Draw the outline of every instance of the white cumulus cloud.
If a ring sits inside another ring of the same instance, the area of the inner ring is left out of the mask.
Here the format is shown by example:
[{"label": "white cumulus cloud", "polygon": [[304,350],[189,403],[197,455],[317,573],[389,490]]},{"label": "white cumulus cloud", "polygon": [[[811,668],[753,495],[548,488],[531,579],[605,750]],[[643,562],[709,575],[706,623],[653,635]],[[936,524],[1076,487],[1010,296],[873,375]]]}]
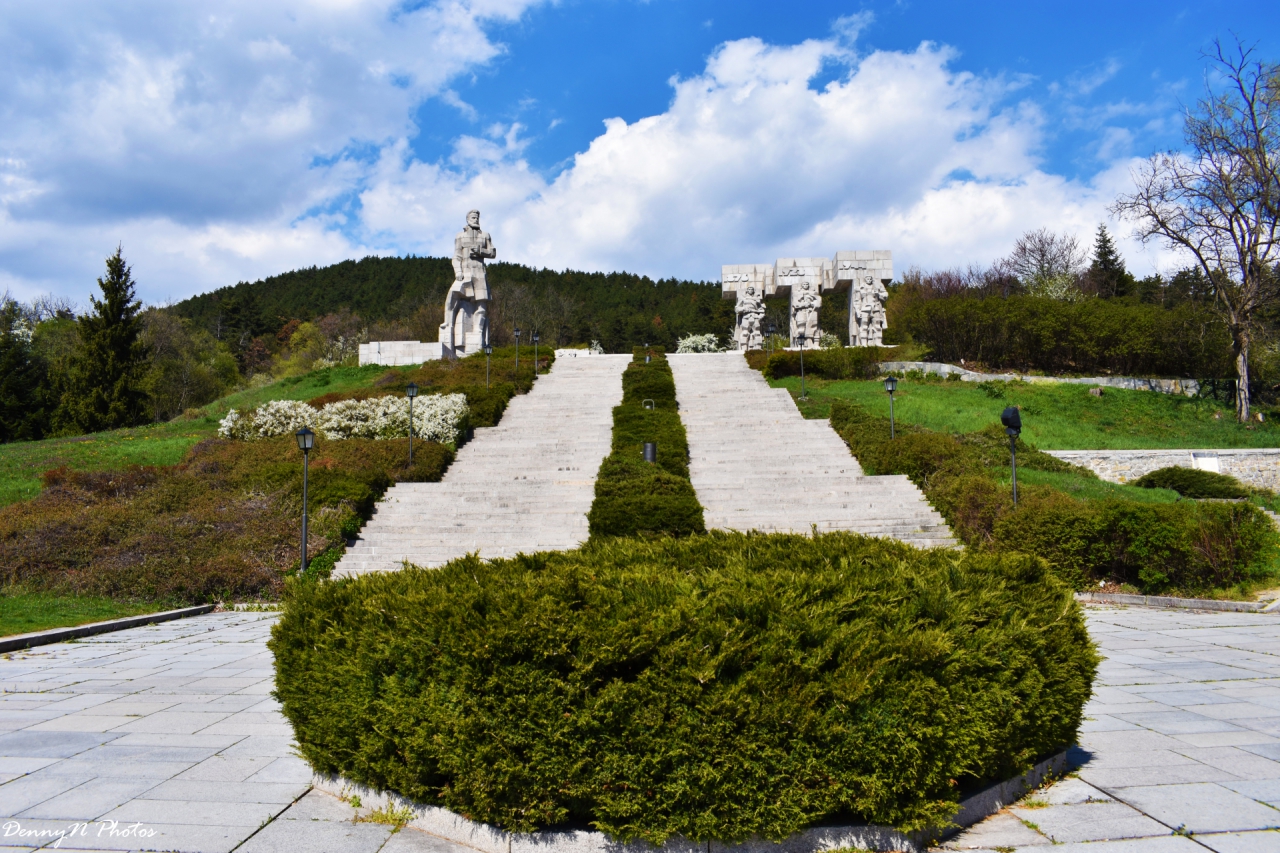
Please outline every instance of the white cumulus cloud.
[{"label": "white cumulus cloud", "polygon": [[[514,122],[455,139],[452,155],[430,163],[413,155],[414,112],[430,96],[476,116],[451,82],[491,61],[505,49],[485,33],[491,22],[516,20],[535,0],[438,0],[410,8],[392,0],[273,0],[173,3],[143,0],[125,4],[29,4],[0,25],[0,285],[24,297],[49,289],[83,300],[106,255],[122,240],[148,301],[175,299],[240,280],[371,253],[447,254],[466,210],[480,208],[504,261],[715,280],[722,265],[857,248],[893,248],[898,266],[942,267],[989,261],[1007,251],[1019,233],[1042,226],[1072,232],[1088,243],[1109,202],[1130,183],[1121,138],[1099,135],[1102,170],[1085,181],[1054,174],[1043,165],[1042,148],[1055,130],[1043,106],[1020,94],[1023,78],[961,72],[952,48],[927,42],[907,51],[858,52],[854,40],[868,18],[841,19],[831,36],[785,46],[751,37],[721,44],[696,76],[674,79],[667,110],[632,122],[607,117],[600,135],[555,173],[539,171],[527,160],[531,130]],[[1121,241],[1137,272],[1171,262]]]}]

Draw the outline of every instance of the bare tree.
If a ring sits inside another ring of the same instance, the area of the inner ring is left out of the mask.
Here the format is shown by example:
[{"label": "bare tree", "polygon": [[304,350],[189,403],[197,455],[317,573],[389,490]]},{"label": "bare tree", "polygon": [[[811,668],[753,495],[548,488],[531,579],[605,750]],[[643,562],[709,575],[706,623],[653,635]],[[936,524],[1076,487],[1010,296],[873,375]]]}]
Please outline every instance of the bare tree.
[{"label": "bare tree", "polygon": [[1041,287],[1052,282],[1072,281],[1083,272],[1087,255],[1076,237],[1065,234],[1060,235],[1045,228],[1026,232],[1016,241],[1014,249],[1009,257],[997,263],[997,267],[1003,267],[1022,281],[1028,287]]},{"label": "bare tree", "polygon": [[1270,267],[1277,260],[1277,215],[1280,198],[1280,66],[1260,62],[1239,41],[1231,54],[1217,41],[1211,58],[1226,82],[1219,93],[1206,83],[1206,94],[1184,117],[1184,137],[1191,151],[1154,154],[1134,175],[1136,193],[1120,196],[1110,210],[1136,223],[1138,236],[1145,242],[1157,239],[1192,256],[1212,284],[1215,303],[1230,331],[1236,367],[1236,416],[1241,423],[1249,418],[1250,403],[1248,362],[1258,311],[1277,299],[1277,283]]}]

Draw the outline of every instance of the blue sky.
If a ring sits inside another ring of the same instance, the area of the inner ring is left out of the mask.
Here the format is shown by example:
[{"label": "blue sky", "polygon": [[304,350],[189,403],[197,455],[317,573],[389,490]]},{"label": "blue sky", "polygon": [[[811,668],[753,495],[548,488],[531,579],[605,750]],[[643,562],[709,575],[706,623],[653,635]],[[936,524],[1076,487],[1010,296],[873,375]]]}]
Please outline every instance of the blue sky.
[{"label": "blue sky", "polygon": [[[435,0],[405,4],[386,0],[170,2],[13,4],[0,22],[0,287],[25,300],[46,291],[84,301],[107,253],[122,242],[147,302],[164,302],[241,280],[367,254],[445,254],[467,209],[479,207],[503,259],[559,268],[624,269],[654,275],[716,279],[720,265],[861,248],[893,248],[899,269],[989,263],[1028,228],[1049,227],[1089,239],[1138,158],[1181,145],[1180,109],[1202,93],[1212,39],[1239,35],[1265,58],[1280,59],[1280,6],[1242,3],[776,3],[699,0]],[[1134,270],[1172,269],[1178,258],[1128,241],[1125,223],[1111,223]]]}]

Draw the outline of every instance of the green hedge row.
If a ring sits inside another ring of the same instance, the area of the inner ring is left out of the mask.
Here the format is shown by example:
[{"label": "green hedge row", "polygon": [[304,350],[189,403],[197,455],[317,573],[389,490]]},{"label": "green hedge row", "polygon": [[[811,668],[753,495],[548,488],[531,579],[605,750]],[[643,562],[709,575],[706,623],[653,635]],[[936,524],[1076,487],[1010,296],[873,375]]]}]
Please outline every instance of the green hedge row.
[{"label": "green hedge row", "polygon": [[1025,555],[916,549],[895,541],[844,534],[809,536],[717,533],[680,539],[596,539],[579,550],[492,561],[464,558],[436,570],[410,569],[333,582],[294,585],[270,642],[276,665],[276,691],[303,755],[316,768],[515,831],[587,825],[625,840],[781,838],[824,821],[867,821],[913,831],[947,822],[966,792],[1019,773],[1074,741],[1097,664],[1078,605],[1042,561]]},{"label": "green hedge row", "polygon": [[902,309],[896,324],[898,335],[908,334],[914,342],[929,347],[931,359],[958,364],[963,359],[993,368],[1044,372],[1205,378],[1234,376],[1229,333],[1209,305],[1186,303],[1170,308],[1112,299],[1085,299],[1073,302],[1024,295],[1006,298],[951,297],[915,302]]},{"label": "green hedge row", "polygon": [[[1020,551],[1044,557],[1066,582],[1079,589],[1104,579],[1135,585],[1145,594],[1204,592],[1251,580],[1265,573],[1277,539],[1271,523],[1257,507],[1247,503],[1198,503],[1154,504],[1116,499],[1081,500],[1045,485],[1020,485],[1018,507],[1013,506],[1009,488],[1001,482],[1009,477],[1009,442],[999,426],[960,436],[932,432],[917,426],[898,424],[898,439],[889,441],[889,421],[854,404],[838,401],[832,405],[831,422],[868,474],[904,474],[919,486],[965,544],[973,548],[995,551]],[[1018,441],[1019,468],[1091,475]]]},{"label": "green hedge row", "polygon": [[[593,503],[588,515],[590,536],[681,535],[705,532],[702,509],[689,479],[687,437],[678,412],[674,380],[664,354],[650,350],[651,363],[644,363],[646,352],[637,347],[633,361],[623,373],[623,400],[613,411],[612,450],[598,471]],[[657,464],[643,462],[644,442],[657,442]],[[645,400],[653,401],[653,409],[645,409]]]},{"label": "green hedge row", "polygon": [[[893,359],[893,350],[875,347],[842,347],[833,349],[806,350],[803,357],[805,375],[809,377],[836,380],[857,380],[874,378],[879,374],[879,362]],[[748,363],[755,369],[762,369],[766,379],[778,379],[791,376],[799,376],[801,372],[801,354],[797,351],[783,351],[775,352],[765,360],[763,353],[753,351],[748,354]]]}]

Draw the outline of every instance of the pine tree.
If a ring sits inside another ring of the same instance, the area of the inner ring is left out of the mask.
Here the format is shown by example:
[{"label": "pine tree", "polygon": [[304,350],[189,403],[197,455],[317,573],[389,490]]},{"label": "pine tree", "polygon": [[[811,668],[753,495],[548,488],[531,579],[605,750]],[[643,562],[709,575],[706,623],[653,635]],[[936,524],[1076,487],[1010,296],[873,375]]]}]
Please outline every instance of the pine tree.
[{"label": "pine tree", "polygon": [[94,313],[79,320],[79,344],[68,368],[67,385],[61,401],[58,422],[62,431],[92,432],[142,424],[148,419],[147,396],[142,384],[148,365],[148,350],[142,339],[141,303],[134,299],[134,283],[119,246],[116,253],[106,259],[107,275],[97,281],[103,295],[103,300],[91,297]]},{"label": "pine tree", "polygon": [[1100,296],[1109,298],[1132,295],[1136,288],[1136,282],[1133,276],[1126,270],[1124,262],[1117,250],[1104,224],[1099,224],[1097,233],[1092,262],[1087,275],[1094,291]]},{"label": "pine tree", "polygon": [[40,363],[33,355],[31,344],[31,328],[23,314],[20,305],[6,295],[0,305],[0,443],[41,438],[46,430],[48,421],[44,397],[44,372]]}]

